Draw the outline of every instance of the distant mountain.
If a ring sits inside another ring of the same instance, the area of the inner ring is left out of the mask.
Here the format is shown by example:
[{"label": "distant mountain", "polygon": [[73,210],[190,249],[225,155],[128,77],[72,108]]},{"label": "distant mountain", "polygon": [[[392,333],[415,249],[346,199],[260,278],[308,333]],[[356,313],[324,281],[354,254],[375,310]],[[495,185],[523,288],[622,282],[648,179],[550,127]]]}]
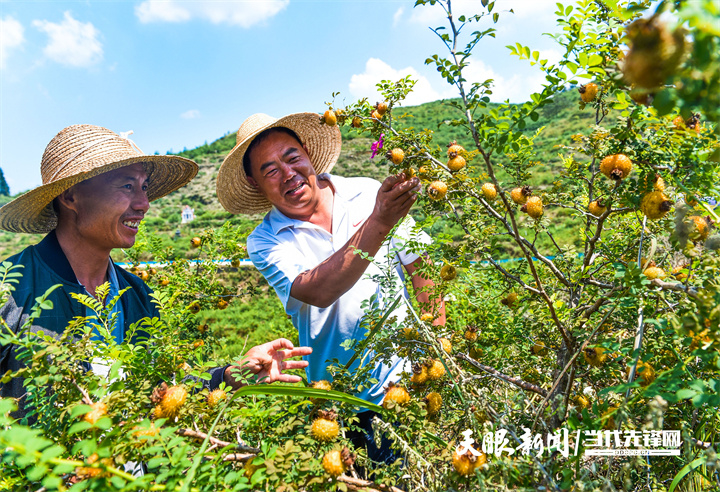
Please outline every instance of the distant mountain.
[{"label": "distant mountain", "polygon": [[[145,220],[147,227],[181,251],[187,248],[186,241],[172,242],[176,230],[180,230],[183,237],[192,236],[198,231],[210,227],[218,227],[228,220],[235,224],[251,229],[261,220],[261,216],[237,216],[225,212],[216,199],[215,188],[218,170],[224,158],[236,144],[236,134],[232,131],[212,142],[177,154],[195,160],[200,167],[197,177],[185,187],[154,202]],[[556,96],[554,102],[541,109],[538,121],[528,125],[525,131],[530,134],[535,132],[541,127],[546,127],[536,140],[537,147],[534,159],[541,163],[533,169],[532,186],[541,187],[553,182],[553,175],[561,165],[554,146],[560,144],[571,144],[571,135],[584,132],[593,124],[594,113],[590,107],[581,112],[578,107],[579,97],[575,90],[569,90]],[[432,130],[434,144],[443,149],[451,140],[456,140],[468,149],[472,147],[469,135],[463,126],[451,126],[446,122],[462,117],[461,113],[447,101],[436,101],[420,105],[395,109],[394,114],[401,118],[403,127]],[[343,145],[340,157],[332,172],[342,176],[366,176],[381,180],[388,174],[387,161],[382,157],[370,158],[372,138],[358,137],[350,128],[344,127],[343,131]],[[38,238],[28,235],[13,235],[0,232],[0,256],[4,258],[29,243],[36,242]],[[180,225],[181,211],[186,204],[194,209],[195,221]],[[0,171],[0,195],[7,192],[7,185]],[[471,174],[483,171],[470,169]],[[498,105],[491,104],[489,110]]]}]

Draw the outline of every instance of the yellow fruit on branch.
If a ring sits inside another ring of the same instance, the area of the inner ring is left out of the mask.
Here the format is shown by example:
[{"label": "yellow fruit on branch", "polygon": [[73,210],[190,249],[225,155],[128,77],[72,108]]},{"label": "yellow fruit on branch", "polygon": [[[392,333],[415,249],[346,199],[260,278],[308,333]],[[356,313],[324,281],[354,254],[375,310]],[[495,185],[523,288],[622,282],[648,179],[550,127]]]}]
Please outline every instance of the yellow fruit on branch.
[{"label": "yellow fruit on branch", "polygon": [[421,321],[431,323],[429,322],[433,322],[435,318],[433,314],[429,313],[423,313],[420,317]]},{"label": "yellow fruit on branch", "polygon": [[708,218],[700,216],[694,215],[689,218],[692,222],[692,228],[688,236],[690,240],[694,242],[698,242],[707,240],[710,230]]},{"label": "yellow fruit on branch", "polygon": [[457,270],[454,266],[449,264],[444,264],[440,271],[440,276],[442,280],[446,281],[450,281],[456,278],[457,274]]},{"label": "yellow fruit on branch", "polygon": [[446,338],[438,338],[438,342],[439,342],[442,348],[445,353],[450,354],[452,351],[453,346],[450,340]]},{"label": "yellow fruit on branch", "polygon": [[437,415],[442,407],[442,398],[440,394],[436,392],[430,392],[425,398],[426,408],[428,415]]},{"label": "yellow fruit on branch", "polygon": [[337,123],[337,118],[336,114],[333,110],[327,109],[329,110],[326,110],[322,118],[322,123],[323,123],[329,126],[335,126]]},{"label": "yellow fruit on branch", "polygon": [[351,125],[353,128],[360,128],[362,125],[362,121],[360,117],[359,116],[355,116],[352,120]]},{"label": "yellow fruit on branch", "polygon": [[341,450],[335,449],[327,452],[323,457],[322,462],[322,466],[326,473],[336,478],[342,474],[350,468],[354,462],[355,457],[346,446]]},{"label": "yellow fruit on branch", "polygon": [[397,405],[406,405],[410,400],[410,396],[407,390],[403,387],[395,384],[391,382],[386,390],[386,393],[382,403],[383,407],[387,408],[390,406],[390,402],[393,402]]},{"label": "yellow fruit on branch", "polygon": [[544,356],[548,354],[548,348],[544,343],[540,342],[536,342],[531,346],[530,350],[532,354],[539,356]]},{"label": "yellow fruit on branch", "polygon": [[603,347],[599,347],[586,347],[583,352],[583,356],[585,361],[589,364],[595,367],[601,367],[606,361],[608,357]]},{"label": "yellow fruit on branch", "polygon": [[196,314],[200,311],[200,303],[197,301],[193,301],[188,307],[188,309],[191,313]]},{"label": "yellow fruit on branch", "polygon": [[446,195],[448,189],[446,184],[442,181],[437,180],[432,182],[428,187],[427,192],[430,198],[437,201],[442,200]]},{"label": "yellow fruit on branch", "polygon": [[426,366],[422,364],[416,363],[413,367],[413,374],[410,380],[413,385],[422,385],[428,382],[428,371]]},{"label": "yellow fruit on branch", "polygon": [[607,210],[607,208],[602,200],[596,200],[592,202],[588,205],[588,210],[593,216],[599,217],[603,215]]},{"label": "yellow fruit on branch", "polygon": [[185,403],[187,396],[187,390],[182,386],[176,385],[168,388],[159,406],[162,408],[162,412],[165,417],[171,417],[177,415],[179,411]]},{"label": "yellow fruit on branch", "polygon": [[628,42],[630,49],[625,56],[622,62],[622,69],[625,80],[629,83],[647,89],[655,89],[662,85],[668,77],[675,72],[683,56],[686,47],[684,30],[679,28],[670,33],[662,21],[656,16],[638,19],[628,26],[626,30]]},{"label": "yellow fruit on branch", "polygon": [[662,191],[654,191],[647,194],[642,198],[640,207],[643,214],[647,216],[648,219],[655,220],[662,218],[672,209],[672,203]]},{"label": "yellow fruit on branch", "polygon": [[376,103],[375,108],[378,113],[382,116],[387,112],[388,108],[388,103],[384,101]]},{"label": "yellow fruit on branch", "polygon": [[427,371],[428,379],[433,380],[439,380],[445,375],[446,371],[444,366],[441,360],[433,359],[426,362]]},{"label": "yellow fruit on branch", "polygon": [[403,149],[399,148],[394,148],[386,153],[386,158],[392,162],[393,164],[398,165],[402,163],[405,157]]},{"label": "yellow fruit on branch", "polygon": [[582,395],[578,395],[573,398],[574,403],[582,409],[588,409],[592,406],[590,401],[586,396]]},{"label": "yellow fruit on branch", "polygon": [[506,306],[511,308],[515,306],[518,300],[518,295],[514,292],[510,292],[507,296],[500,301],[501,303],[502,304]]},{"label": "yellow fruit on branch", "polygon": [[627,177],[630,173],[632,169],[632,161],[624,154],[607,155],[600,163],[600,172],[609,178],[617,181]]},{"label": "yellow fruit on branch", "polygon": [[208,403],[211,408],[215,408],[219,403],[223,401],[227,398],[227,394],[224,390],[220,389],[216,389],[209,393],[207,399]]},{"label": "yellow fruit on branch", "polygon": [[91,404],[92,410],[85,414],[83,418],[84,421],[89,423],[94,426],[101,418],[107,414],[107,405],[104,403],[99,401]]},{"label": "yellow fruit on branch", "polygon": [[447,165],[448,169],[453,172],[457,172],[466,166],[466,160],[461,156],[455,153],[451,153]]},{"label": "yellow fruit on branch", "polygon": [[497,189],[493,183],[486,182],[482,185],[481,190],[485,199],[488,201],[492,201],[496,199],[497,195]]},{"label": "yellow fruit on branch", "polygon": [[327,442],[335,439],[339,434],[339,425],[337,422],[337,416],[334,411],[321,411],[317,413],[319,416],[313,422],[311,428],[311,434],[314,439],[321,442]]},{"label": "yellow fruit on branch", "polygon": [[643,273],[648,279],[652,280],[657,279],[661,279],[665,277],[665,273],[663,269],[655,266],[652,266],[645,269]]},{"label": "yellow fruit on branch", "polygon": [[526,213],[532,218],[538,220],[543,214],[543,204],[541,199],[537,196],[531,196],[527,199],[526,203],[521,206],[521,211]]},{"label": "yellow fruit on branch", "polygon": [[578,91],[580,93],[582,101],[586,103],[592,102],[596,97],[598,92],[598,88],[597,84],[591,82],[587,84],[579,86]]},{"label": "yellow fruit on branch", "polygon": [[376,110],[371,113],[371,117],[374,119],[381,120],[383,115],[381,114]]},{"label": "yellow fruit on branch", "polygon": [[458,155],[466,150],[454,140],[447,145],[448,149],[447,153],[448,157],[453,157],[453,154]]},{"label": "yellow fruit on branch", "polygon": [[228,301],[227,301],[224,299],[219,299],[216,305],[217,309],[222,310],[226,309],[229,305]]},{"label": "yellow fruit on branch", "polygon": [[511,190],[511,198],[513,202],[519,205],[524,205],[527,201],[528,197],[532,194],[530,187],[526,186],[518,187]]},{"label": "yellow fruit on branch", "polygon": [[195,248],[199,248],[201,246],[202,242],[201,238],[199,237],[193,237],[191,240],[191,247]]},{"label": "yellow fruit on branch", "polygon": [[476,468],[480,467],[487,462],[487,457],[485,453],[478,451],[479,456],[475,456],[469,451],[463,454],[458,454],[457,450],[453,453],[452,462],[453,466],[459,475],[468,476],[473,474]]},{"label": "yellow fruit on branch", "polygon": [[[636,368],[636,372],[635,377],[638,382],[641,386],[646,386],[652,383],[656,379],[656,374],[653,366],[648,363],[639,360]],[[633,367],[629,366],[626,372],[628,378]]]},{"label": "yellow fruit on branch", "polygon": [[472,325],[468,325],[466,328],[464,335],[465,339],[471,342],[473,342],[477,340],[477,336],[478,330],[476,326]]}]

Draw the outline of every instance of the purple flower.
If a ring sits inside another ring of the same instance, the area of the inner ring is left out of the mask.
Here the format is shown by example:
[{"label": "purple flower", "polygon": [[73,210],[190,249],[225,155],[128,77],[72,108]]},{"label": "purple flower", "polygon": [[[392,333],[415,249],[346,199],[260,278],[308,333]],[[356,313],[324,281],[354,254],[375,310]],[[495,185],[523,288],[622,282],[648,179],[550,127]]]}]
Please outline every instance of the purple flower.
[{"label": "purple flower", "polygon": [[380,151],[383,147],[383,142],[384,134],[380,134],[379,140],[375,142],[371,145],[372,155],[371,154],[371,159],[375,157]]}]

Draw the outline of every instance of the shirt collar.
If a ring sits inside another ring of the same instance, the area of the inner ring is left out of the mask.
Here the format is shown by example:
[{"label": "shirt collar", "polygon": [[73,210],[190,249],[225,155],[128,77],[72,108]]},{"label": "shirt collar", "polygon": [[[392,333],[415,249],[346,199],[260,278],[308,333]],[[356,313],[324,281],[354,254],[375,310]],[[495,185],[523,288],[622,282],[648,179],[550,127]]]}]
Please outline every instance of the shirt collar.
[{"label": "shirt collar", "polygon": [[[345,178],[327,173],[322,173],[318,175],[318,179],[327,179],[332,185],[334,191],[335,201],[339,199],[343,202],[348,202],[361,194],[361,190],[356,186],[354,186]],[[274,234],[277,234],[284,229],[289,228],[317,228],[315,225],[305,221],[290,218],[285,215],[274,206],[265,218],[271,227]]]}]

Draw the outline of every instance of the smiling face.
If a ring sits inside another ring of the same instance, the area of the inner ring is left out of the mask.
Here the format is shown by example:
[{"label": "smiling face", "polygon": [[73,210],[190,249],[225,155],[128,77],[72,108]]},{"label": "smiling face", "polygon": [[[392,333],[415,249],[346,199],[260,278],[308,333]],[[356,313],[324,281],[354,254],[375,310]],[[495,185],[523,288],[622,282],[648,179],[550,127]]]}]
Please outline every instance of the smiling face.
[{"label": "smiling face", "polygon": [[[141,163],[136,163],[91,178],[76,185],[61,195],[62,205],[73,212],[70,225],[77,241],[85,243],[88,248],[110,251],[115,248],[127,248],[133,246],[140,222],[149,208],[149,202],[147,196],[148,176]],[[59,222],[65,221],[66,213],[61,213]],[[59,223],[58,227],[67,226]]]},{"label": "smiling face", "polygon": [[275,131],[269,133],[251,149],[248,155],[250,163],[251,174],[247,180],[255,187],[276,207],[288,217],[296,219],[305,220],[317,211],[321,197],[316,173],[305,149],[296,138],[286,133]]}]

